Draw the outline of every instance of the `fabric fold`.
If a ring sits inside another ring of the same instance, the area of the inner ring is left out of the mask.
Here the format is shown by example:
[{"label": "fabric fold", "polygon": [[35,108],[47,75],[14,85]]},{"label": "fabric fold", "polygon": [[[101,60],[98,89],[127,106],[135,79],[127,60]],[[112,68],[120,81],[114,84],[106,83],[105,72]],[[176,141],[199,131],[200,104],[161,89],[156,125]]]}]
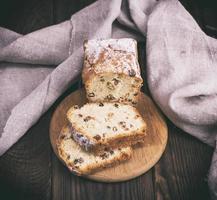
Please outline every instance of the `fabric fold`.
[{"label": "fabric fold", "polygon": [[[216,146],[217,132],[217,77],[217,45],[216,40],[206,35],[192,17],[177,0],[166,0],[160,2],[154,9],[149,18],[147,28],[147,73],[149,89],[154,99],[159,106],[170,120],[176,125],[188,133],[196,137],[205,143],[214,147]],[[216,176],[217,170],[216,151],[215,149],[209,175],[209,183],[213,199],[217,199],[217,181]]]},{"label": "fabric fold", "polygon": [[[64,61],[68,57],[68,53],[70,33],[70,23],[71,22],[67,21],[60,24],[51,26],[34,32],[21,37],[19,37],[12,41],[2,48],[0,50],[0,61],[19,63],[37,64],[46,65],[57,65]],[[9,38],[13,33],[8,31]],[[2,43],[1,39],[0,43]]]}]

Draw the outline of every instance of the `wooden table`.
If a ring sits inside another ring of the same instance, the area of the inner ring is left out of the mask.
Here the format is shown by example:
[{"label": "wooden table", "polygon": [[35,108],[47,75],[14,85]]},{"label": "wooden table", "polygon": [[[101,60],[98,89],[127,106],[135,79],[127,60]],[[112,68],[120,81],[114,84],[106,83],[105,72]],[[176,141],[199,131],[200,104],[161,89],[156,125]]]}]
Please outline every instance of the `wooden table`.
[{"label": "wooden table", "polygon": [[[111,200],[140,200],[144,199],[151,200],[155,199],[160,200],[176,200],[180,199],[187,200],[209,200],[209,195],[207,181],[207,175],[211,160],[213,149],[204,144],[180,130],[168,120],[169,136],[169,141],[165,153],[159,162],[149,171],[145,174],[130,181],[119,183],[98,183],[71,175],[68,171],[57,159],[52,150],[49,139],[49,124],[51,116],[55,108],[62,99],[68,94],[77,88],[76,84],[59,98],[55,104],[28,132],[25,136],[8,151],[5,155],[0,158],[0,198],[3,200],[11,199],[34,200],[46,199],[61,200],[93,200],[98,199]],[[0,3],[0,26],[3,26],[23,34],[69,19],[69,16],[95,0],[2,0]],[[199,23],[203,30],[211,36],[217,36],[217,18],[216,7],[214,1],[210,1],[182,0],[182,2]],[[139,44],[140,54],[140,61],[143,68],[143,77],[145,77],[145,44]],[[148,92],[145,86],[144,90]]]}]

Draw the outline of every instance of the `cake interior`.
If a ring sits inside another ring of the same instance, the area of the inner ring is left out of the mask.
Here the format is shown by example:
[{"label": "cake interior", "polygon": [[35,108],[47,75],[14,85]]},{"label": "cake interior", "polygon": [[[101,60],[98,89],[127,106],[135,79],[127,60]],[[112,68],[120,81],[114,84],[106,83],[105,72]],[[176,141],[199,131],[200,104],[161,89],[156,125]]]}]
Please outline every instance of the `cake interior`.
[{"label": "cake interior", "polygon": [[86,90],[88,99],[95,102],[107,101],[114,102],[131,102],[132,104],[136,104],[141,86],[142,82],[141,79],[135,77],[131,77],[123,74],[105,73],[95,76],[88,80],[88,82],[86,85]]},{"label": "cake interior", "polygon": [[108,139],[115,138],[118,136],[127,136],[134,135],[134,133],[139,133],[143,134],[143,130],[145,130],[145,124],[142,118],[139,114],[134,107],[125,104],[111,103],[89,103],[78,109],[74,109],[69,115],[70,120],[72,127],[76,127],[76,130],[84,134],[90,138],[93,142],[98,141],[105,141]]}]

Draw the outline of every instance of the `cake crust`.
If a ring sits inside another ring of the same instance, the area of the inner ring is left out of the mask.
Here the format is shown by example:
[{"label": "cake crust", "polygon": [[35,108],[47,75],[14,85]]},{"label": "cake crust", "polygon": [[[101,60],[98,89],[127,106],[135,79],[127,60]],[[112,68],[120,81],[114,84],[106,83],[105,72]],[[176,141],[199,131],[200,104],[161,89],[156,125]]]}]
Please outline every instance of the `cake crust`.
[{"label": "cake crust", "polygon": [[[75,142],[71,136],[71,134],[69,126],[64,126],[66,127],[63,127],[59,136],[57,140],[57,147],[58,153],[61,159],[71,172],[77,175],[87,175],[100,170],[104,168],[113,166],[118,164],[129,159],[132,155],[132,151],[131,147],[130,147],[114,150],[105,151],[98,155],[94,155],[81,149],[79,145]],[[74,152],[75,155],[71,154]],[[88,160],[88,162],[85,161]]]}]

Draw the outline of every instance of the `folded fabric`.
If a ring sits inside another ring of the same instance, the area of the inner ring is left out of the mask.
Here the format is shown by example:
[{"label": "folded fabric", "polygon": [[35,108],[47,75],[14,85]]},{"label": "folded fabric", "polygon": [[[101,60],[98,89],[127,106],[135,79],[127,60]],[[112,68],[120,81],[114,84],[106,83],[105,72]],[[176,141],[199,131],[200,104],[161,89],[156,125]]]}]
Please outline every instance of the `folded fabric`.
[{"label": "folded fabric", "polygon": [[[177,0],[164,0],[157,2],[153,0],[144,1],[140,0],[100,0],[72,16],[70,20],[23,36],[6,29],[0,27],[0,145],[0,156],[4,153],[27,131],[67,88],[71,86],[80,74],[82,66],[83,56],[82,44],[85,39],[98,38],[111,38],[132,37],[138,40],[144,40],[147,31],[147,50],[148,84],[153,97],[164,113],[179,127],[210,145],[215,146],[217,127],[217,100],[216,91],[217,82],[215,78],[217,71],[215,67],[217,63],[217,44],[216,40],[205,35],[191,16]],[[217,198],[217,153],[214,153],[209,179],[209,183],[214,198]]]},{"label": "folded fabric", "polygon": [[[166,0],[158,4],[150,16],[148,21],[147,44],[148,85],[152,95],[156,102],[165,114],[169,118],[179,127],[204,142],[215,147],[217,136],[217,77],[217,41],[204,33],[192,17],[183,7],[178,1]],[[217,154],[214,153],[211,170],[209,176],[209,185],[213,192],[213,198],[217,199]]]}]

